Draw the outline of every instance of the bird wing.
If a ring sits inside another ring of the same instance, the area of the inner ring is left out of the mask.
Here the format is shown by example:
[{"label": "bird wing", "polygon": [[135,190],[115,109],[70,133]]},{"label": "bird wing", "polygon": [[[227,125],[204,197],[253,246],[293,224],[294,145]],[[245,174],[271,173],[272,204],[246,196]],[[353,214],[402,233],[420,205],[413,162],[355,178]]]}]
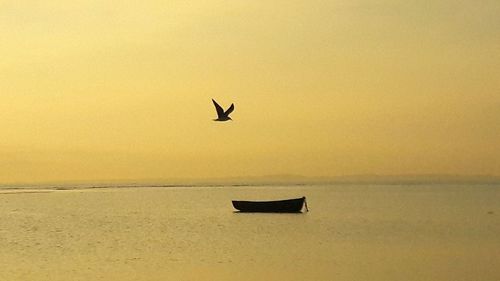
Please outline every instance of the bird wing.
[{"label": "bird wing", "polygon": [[234,108],[234,104],[230,104],[232,105],[223,113],[227,116],[232,112],[233,112]]},{"label": "bird wing", "polygon": [[224,111],[222,107],[213,99],[212,100],[214,105],[216,109],[218,117],[224,116]]}]

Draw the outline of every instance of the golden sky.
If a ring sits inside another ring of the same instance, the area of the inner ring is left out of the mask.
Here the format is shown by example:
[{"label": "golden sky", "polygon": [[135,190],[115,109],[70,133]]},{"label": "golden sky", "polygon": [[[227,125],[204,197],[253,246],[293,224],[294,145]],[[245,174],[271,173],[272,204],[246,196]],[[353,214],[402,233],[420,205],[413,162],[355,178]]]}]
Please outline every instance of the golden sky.
[{"label": "golden sky", "polygon": [[[309,176],[328,176],[356,174],[500,174],[500,0],[389,1],[328,1],[119,1],[0,1],[0,183],[81,180],[218,177],[281,174],[297,174]],[[224,108],[235,102],[234,121],[220,123],[211,121],[216,115],[210,98],[215,98]]]}]

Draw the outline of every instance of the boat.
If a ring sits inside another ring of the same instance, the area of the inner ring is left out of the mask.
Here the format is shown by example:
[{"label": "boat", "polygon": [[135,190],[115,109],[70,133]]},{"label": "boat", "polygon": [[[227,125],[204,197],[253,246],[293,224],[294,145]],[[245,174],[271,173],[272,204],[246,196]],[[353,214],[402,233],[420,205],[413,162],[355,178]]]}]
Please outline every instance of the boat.
[{"label": "boat", "polygon": [[306,197],[300,197],[302,198],[287,199],[283,200],[265,201],[243,201],[233,200],[232,203],[233,207],[241,212],[258,212],[281,213],[300,213],[305,205],[306,212],[308,211]]}]

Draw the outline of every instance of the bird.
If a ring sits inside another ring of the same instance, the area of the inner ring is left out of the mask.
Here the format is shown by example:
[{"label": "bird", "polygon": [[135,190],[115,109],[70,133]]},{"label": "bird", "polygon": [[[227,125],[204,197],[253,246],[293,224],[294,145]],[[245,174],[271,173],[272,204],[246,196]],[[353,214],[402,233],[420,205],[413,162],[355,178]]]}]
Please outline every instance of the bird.
[{"label": "bird", "polygon": [[217,119],[213,119],[213,121],[225,121],[232,120],[229,116],[230,113],[233,112],[234,108],[234,104],[232,103],[230,107],[225,111],[223,109],[213,98],[212,100],[217,112]]}]

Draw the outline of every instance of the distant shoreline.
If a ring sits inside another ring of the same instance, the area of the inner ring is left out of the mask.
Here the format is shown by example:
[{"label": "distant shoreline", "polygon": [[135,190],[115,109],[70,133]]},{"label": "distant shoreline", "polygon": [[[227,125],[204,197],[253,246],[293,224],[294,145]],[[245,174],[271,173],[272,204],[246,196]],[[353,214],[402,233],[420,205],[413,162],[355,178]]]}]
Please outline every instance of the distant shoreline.
[{"label": "distant shoreline", "polygon": [[153,187],[203,187],[230,186],[234,187],[241,186],[252,186],[313,185],[333,184],[346,185],[356,184],[367,185],[418,185],[451,184],[461,185],[468,184],[500,184],[500,176],[469,176],[425,175],[404,175],[392,176],[370,175],[355,175],[353,176],[321,177],[290,176],[237,177],[227,178],[195,179],[173,179],[139,180],[77,181],[59,182],[27,183],[10,183],[0,184],[0,190],[24,190],[29,189],[68,190],[83,189],[116,188]]}]

